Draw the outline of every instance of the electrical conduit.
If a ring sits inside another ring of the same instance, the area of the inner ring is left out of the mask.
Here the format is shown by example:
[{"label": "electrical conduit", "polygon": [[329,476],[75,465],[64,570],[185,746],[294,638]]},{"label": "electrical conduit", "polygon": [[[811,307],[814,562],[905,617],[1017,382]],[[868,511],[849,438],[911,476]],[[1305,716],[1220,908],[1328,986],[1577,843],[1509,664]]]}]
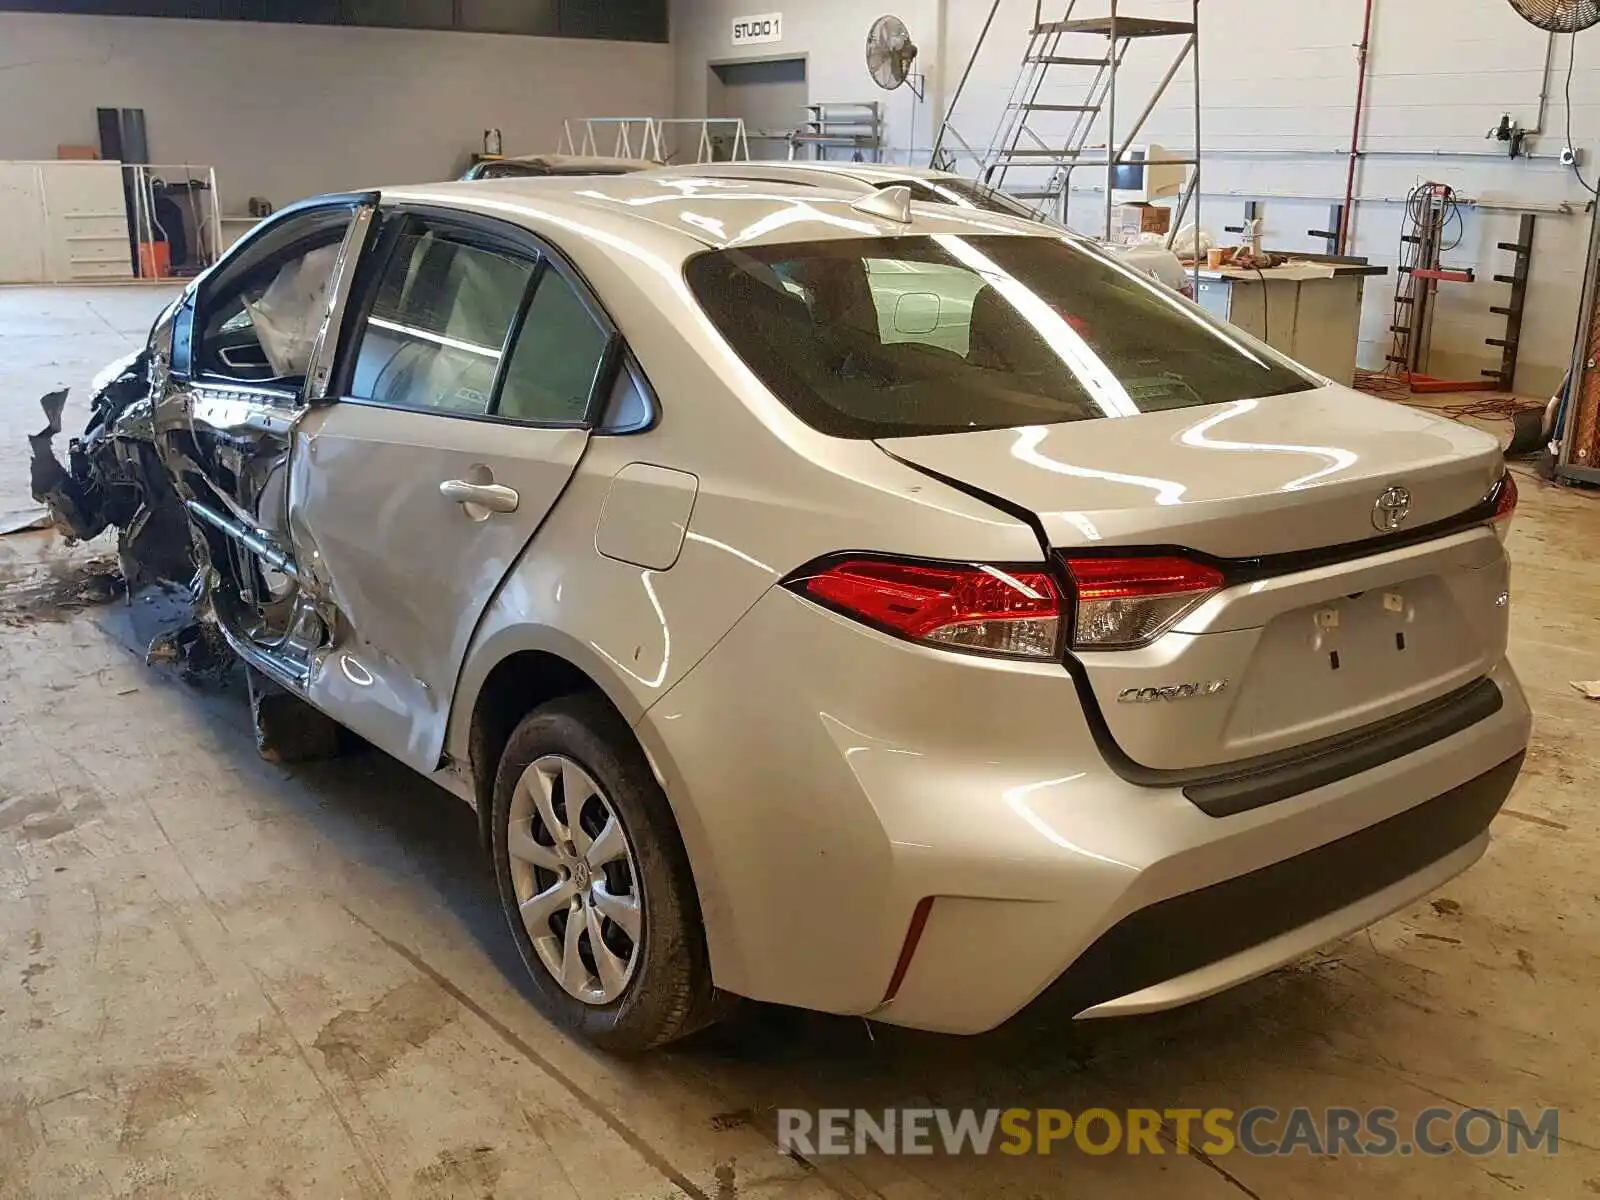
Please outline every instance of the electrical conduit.
[{"label": "electrical conduit", "polygon": [[1346,253],[1352,221],[1357,168],[1360,156],[1360,143],[1368,69],[1371,32],[1376,0],[1366,0],[1361,40],[1358,46],[1358,75],[1352,133],[1348,158],[1347,181],[1336,252],[1341,255]]}]

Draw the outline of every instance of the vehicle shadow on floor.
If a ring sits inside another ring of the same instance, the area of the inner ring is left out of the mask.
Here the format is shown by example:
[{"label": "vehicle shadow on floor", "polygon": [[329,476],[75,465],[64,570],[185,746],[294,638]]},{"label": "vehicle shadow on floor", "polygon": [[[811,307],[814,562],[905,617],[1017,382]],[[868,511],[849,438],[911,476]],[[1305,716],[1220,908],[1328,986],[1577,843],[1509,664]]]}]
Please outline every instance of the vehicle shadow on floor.
[{"label": "vehicle shadow on floor", "polygon": [[[656,1055],[656,1067],[697,1076],[745,1106],[714,1119],[771,1126],[773,1107],[967,1107],[1054,1106],[1157,1107],[1234,1103],[1251,1064],[1265,1056],[1279,1062],[1323,1055],[1340,1026],[1356,1027],[1366,999],[1383,1000],[1378,984],[1354,990],[1340,974],[1338,950],[1293,965],[1216,998],[1170,1013],[1108,1021],[1075,1022],[1046,995],[995,1031],[973,1037],[940,1035],[764,1004],[745,1004],[733,1018]],[[196,720],[208,722],[245,772],[252,763],[278,784],[263,795],[268,815],[301,822],[318,841],[357,867],[407,877],[450,912],[514,989],[533,1005],[533,990],[506,928],[473,811],[397,761],[361,743],[333,760],[290,765],[262,763],[255,754],[242,680],[221,687],[174,685],[190,697]]]},{"label": "vehicle shadow on floor", "polygon": [[[1330,987],[1326,976],[1339,968],[1336,956],[1313,957],[1226,994],[1171,1013],[1109,1021],[1076,1022],[1047,994],[998,1029],[972,1038],[934,1034],[766,1004],[745,1004],[734,1018],[672,1048],[668,1057],[760,1095],[774,1094],[766,1084],[801,1076],[816,1107],[912,1104],[920,1094],[939,1105],[1044,1104],[1072,1107],[1073,1102],[1173,1105],[1173,1086],[1214,1076],[1219,1061],[1248,1060],[1267,1051],[1278,1061],[1313,1051],[1352,1000],[1345,986]],[[320,825],[377,869],[395,849],[453,913],[514,988],[533,1004],[533,991],[509,935],[471,811],[382,752],[363,747],[335,760],[290,768],[314,800]],[[1068,1096],[1062,1089],[1076,1078],[1084,1094]]]}]

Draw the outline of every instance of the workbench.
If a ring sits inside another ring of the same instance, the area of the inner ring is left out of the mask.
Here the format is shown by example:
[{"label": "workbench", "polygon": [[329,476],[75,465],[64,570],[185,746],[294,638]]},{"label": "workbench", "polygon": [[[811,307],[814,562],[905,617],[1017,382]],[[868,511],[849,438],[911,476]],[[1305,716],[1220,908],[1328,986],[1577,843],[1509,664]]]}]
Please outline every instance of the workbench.
[{"label": "workbench", "polygon": [[1196,300],[1203,308],[1268,343],[1301,364],[1337,382],[1350,386],[1354,379],[1365,279],[1386,274],[1389,268],[1362,263],[1292,259],[1283,265],[1259,270],[1229,266],[1200,270]]}]

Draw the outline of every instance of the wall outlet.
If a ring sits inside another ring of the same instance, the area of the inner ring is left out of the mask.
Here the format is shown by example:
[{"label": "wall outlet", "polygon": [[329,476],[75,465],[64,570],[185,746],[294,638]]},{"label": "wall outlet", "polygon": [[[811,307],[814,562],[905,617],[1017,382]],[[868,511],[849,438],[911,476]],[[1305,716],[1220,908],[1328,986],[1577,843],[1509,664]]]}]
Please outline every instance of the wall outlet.
[{"label": "wall outlet", "polygon": [[1582,153],[1579,149],[1569,146],[1564,146],[1559,157],[1562,165],[1572,167],[1581,166]]}]

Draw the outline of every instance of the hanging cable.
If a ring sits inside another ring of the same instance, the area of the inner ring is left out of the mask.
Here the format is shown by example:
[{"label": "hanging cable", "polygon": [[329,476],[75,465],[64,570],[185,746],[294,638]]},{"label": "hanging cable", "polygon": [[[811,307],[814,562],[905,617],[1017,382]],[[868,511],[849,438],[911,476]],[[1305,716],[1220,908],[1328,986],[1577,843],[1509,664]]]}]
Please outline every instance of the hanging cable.
[{"label": "hanging cable", "polygon": [[[1453,190],[1446,187],[1443,202],[1445,217],[1441,225],[1440,240],[1440,252],[1446,252],[1459,248],[1464,236],[1464,224],[1460,204]],[[1454,241],[1445,242],[1449,224],[1453,220],[1456,226],[1456,235]]]},{"label": "hanging cable", "polygon": [[1454,419],[1509,420],[1518,412],[1544,409],[1545,401],[1525,400],[1510,395],[1494,395],[1479,399],[1445,404],[1407,397],[1404,401],[1410,407],[1447,416]]},{"label": "hanging cable", "polygon": [[[1572,103],[1571,92],[1575,61],[1576,33],[1569,38],[1569,60],[1564,89],[1565,109],[1566,144],[1570,148],[1576,149],[1573,142]],[[1600,185],[1591,186],[1584,178],[1575,155],[1571,168],[1579,183],[1591,194],[1600,197]]]}]

